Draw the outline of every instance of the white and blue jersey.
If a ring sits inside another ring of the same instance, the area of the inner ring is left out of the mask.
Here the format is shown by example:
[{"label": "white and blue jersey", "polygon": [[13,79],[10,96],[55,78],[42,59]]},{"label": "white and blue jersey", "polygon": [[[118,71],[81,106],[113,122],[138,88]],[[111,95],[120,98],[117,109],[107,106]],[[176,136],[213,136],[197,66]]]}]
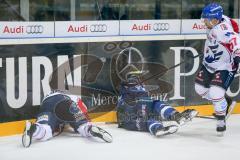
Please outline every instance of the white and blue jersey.
[{"label": "white and blue jersey", "polygon": [[232,20],[225,16],[223,16],[223,20],[219,24],[215,25],[212,29],[207,29],[207,39],[205,42],[204,53],[203,64],[210,73],[213,73],[217,71],[223,70],[232,71],[236,70],[236,66],[234,62],[235,55],[234,52],[240,48],[240,39],[238,33],[235,32],[234,27],[232,24]]}]

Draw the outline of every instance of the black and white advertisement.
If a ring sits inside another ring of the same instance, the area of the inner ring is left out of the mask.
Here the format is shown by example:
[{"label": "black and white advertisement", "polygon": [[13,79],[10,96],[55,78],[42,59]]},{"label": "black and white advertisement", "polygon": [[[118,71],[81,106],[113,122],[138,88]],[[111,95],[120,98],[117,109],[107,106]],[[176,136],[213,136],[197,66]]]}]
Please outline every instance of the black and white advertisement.
[{"label": "black and white advertisement", "polygon": [[[84,102],[93,113],[102,112],[107,112],[115,110],[116,104],[119,97],[119,88],[120,82],[126,80],[126,72],[138,70],[143,72],[142,80],[150,93],[152,98],[164,101],[175,107],[180,106],[200,105],[209,103],[195,93],[194,86],[195,76],[201,65],[202,57],[202,51],[204,40],[178,40],[172,41],[148,41],[130,42],[126,41],[120,42],[110,42],[59,44],[14,45],[2,46],[0,48],[1,55],[0,60],[0,114],[2,122],[6,122],[33,118],[38,113],[42,98],[52,90],[56,89],[67,90],[71,93],[81,95]],[[237,75],[227,93],[236,100],[239,95],[239,78]]]}]

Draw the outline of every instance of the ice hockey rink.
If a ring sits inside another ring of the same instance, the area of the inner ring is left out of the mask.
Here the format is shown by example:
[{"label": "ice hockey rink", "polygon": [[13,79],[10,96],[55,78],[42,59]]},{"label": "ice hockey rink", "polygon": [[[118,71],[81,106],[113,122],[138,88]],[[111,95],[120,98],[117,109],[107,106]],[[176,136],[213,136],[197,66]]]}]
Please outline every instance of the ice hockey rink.
[{"label": "ice hockey rink", "polygon": [[190,123],[184,126],[182,126],[176,134],[155,138],[148,133],[128,131],[122,129],[118,129],[116,124],[98,124],[111,133],[114,138],[113,143],[108,144],[91,138],[91,139],[82,138],[77,135],[66,132],[46,142],[36,142],[31,145],[30,148],[23,148],[21,142],[21,135],[0,138],[0,160],[43,160],[47,159],[64,160],[71,160],[75,159],[84,160],[91,160],[95,159],[108,160],[138,159],[145,160],[149,159],[153,160],[157,159],[164,160],[224,160],[235,160],[239,159],[240,145],[240,115],[232,115],[228,120],[227,131],[223,137],[216,136],[215,127],[216,120],[196,118]]}]

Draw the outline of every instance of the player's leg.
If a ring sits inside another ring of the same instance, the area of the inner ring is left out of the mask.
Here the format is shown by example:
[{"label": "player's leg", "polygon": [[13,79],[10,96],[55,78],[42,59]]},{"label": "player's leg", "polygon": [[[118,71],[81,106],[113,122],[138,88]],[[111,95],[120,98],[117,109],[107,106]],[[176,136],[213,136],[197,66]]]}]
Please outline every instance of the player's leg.
[{"label": "player's leg", "polygon": [[198,115],[198,111],[194,109],[187,109],[182,112],[175,112],[171,118],[171,120],[176,120],[174,121],[178,122],[179,125],[183,125],[187,123],[188,122],[189,122],[195,117]]},{"label": "player's leg", "polygon": [[222,88],[218,86],[211,86],[209,92],[212,99],[212,102],[214,106],[215,116],[217,120],[217,129],[216,127],[217,132],[224,132],[226,129],[226,123],[225,119],[227,107],[227,102],[224,96],[225,94],[225,89]]},{"label": "player's leg", "polygon": [[173,133],[177,132],[178,128],[178,126],[175,122],[175,125],[174,123],[170,123],[164,124],[161,122],[153,119],[149,119],[147,122],[148,130],[152,135],[157,136],[161,136],[169,134],[173,134]]},{"label": "player's leg", "polygon": [[170,120],[171,118],[175,113],[176,111],[177,113],[176,109],[175,109],[171,106],[167,104],[162,101],[154,101],[153,104],[153,113],[155,113],[155,114],[160,116],[162,120]]},{"label": "player's leg", "polygon": [[[149,99],[142,99],[137,102],[137,103],[135,107],[125,106],[127,107],[122,106],[118,106],[117,110],[117,114],[119,126],[120,128],[124,128],[128,130],[137,131],[149,132],[153,135],[159,136],[162,135],[171,133],[176,132],[178,125],[173,123],[172,125],[168,124],[169,125],[163,125],[162,123],[154,119],[158,119],[159,115],[158,113],[153,113],[154,103],[157,103],[157,101],[153,101]],[[167,114],[164,114],[165,116],[169,116],[169,112],[171,111],[167,110]],[[160,113],[161,109],[158,108]],[[152,117],[157,116],[154,118]]]},{"label": "player's leg", "polygon": [[32,141],[33,140],[37,140],[44,141],[48,140],[53,137],[53,132],[55,127],[56,128],[59,124],[58,122],[54,116],[51,112],[43,112],[38,115],[36,123],[32,123],[28,121],[26,123],[25,129],[22,138],[22,143],[24,147],[28,147],[31,145]]},{"label": "player's leg", "polygon": [[195,92],[203,98],[209,100],[211,100],[209,96],[209,88],[207,88],[202,85],[198,83],[195,83]]},{"label": "player's leg", "polygon": [[215,116],[217,119],[217,127],[216,129],[218,133],[222,134],[226,129],[226,116],[228,112],[228,108],[233,105],[232,104],[227,97],[226,99],[226,91],[230,85],[234,77],[235,72],[231,72],[224,70],[222,71],[216,72],[212,81],[211,82],[211,86],[209,92],[210,97],[211,97],[215,112]]},{"label": "player's leg", "polygon": [[43,101],[40,107],[40,112],[37,116],[37,120],[36,123],[34,123],[26,122],[26,125],[25,130],[22,137],[22,142],[24,147],[29,147],[31,144],[32,140],[38,140],[45,141],[53,137],[53,133],[57,127],[58,129],[59,127],[62,122],[62,121],[59,120],[53,112],[54,112],[54,108],[57,103],[61,100],[63,99],[63,97],[59,95],[55,96],[53,96],[48,98]]},{"label": "player's leg", "polygon": [[131,117],[126,118],[128,120],[124,122],[121,126],[121,128],[124,128],[128,130],[134,131],[138,131],[149,132],[153,135],[155,136],[159,136],[169,134],[175,133],[178,129],[178,125],[176,122],[172,121],[172,123],[163,123],[159,121],[154,119],[155,118],[145,119],[154,115],[150,115],[144,118],[143,117],[139,117],[135,119],[134,117],[134,115],[132,115],[132,120]]},{"label": "player's leg", "polygon": [[164,120],[176,121],[177,123],[181,125],[186,124],[184,123],[191,121],[196,115],[197,117],[198,112],[196,110],[192,109],[188,109],[184,111],[181,113],[176,110],[176,109],[169,105],[164,103],[165,102],[159,101],[154,101],[153,106],[153,110],[156,115],[160,115],[161,119]]},{"label": "player's leg", "polygon": [[112,138],[111,134],[106,131],[103,129],[95,125],[94,125],[86,119],[84,120],[82,120],[78,122],[71,122],[70,124],[73,128],[75,132],[80,134],[83,137],[96,137],[101,139],[105,141],[106,142],[110,143],[112,142]]},{"label": "player's leg", "polygon": [[195,90],[198,95],[199,95],[203,98],[209,100],[211,100],[209,96],[209,90],[211,81],[213,78],[214,74],[210,73],[203,65],[202,67],[198,73],[197,74],[195,81]]}]

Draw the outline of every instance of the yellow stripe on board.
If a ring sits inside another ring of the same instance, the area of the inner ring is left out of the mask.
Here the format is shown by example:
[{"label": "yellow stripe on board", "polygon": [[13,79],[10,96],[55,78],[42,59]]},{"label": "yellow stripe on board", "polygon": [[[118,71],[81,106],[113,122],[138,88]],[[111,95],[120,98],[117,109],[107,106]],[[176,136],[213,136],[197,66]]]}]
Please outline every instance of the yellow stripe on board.
[{"label": "yellow stripe on board", "polygon": [[[9,136],[11,135],[22,134],[23,131],[25,126],[25,120],[21,121],[18,121],[3,123],[0,124],[0,136]],[[112,112],[102,113],[98,113],[92,114],[91,113],[90,118],[95,117],[97,117],[92,120],[94,122],[116,122],[116,112],[114,111],[110,111]],[[212,105],[204,105],[200,106],[183,106],[175,107],[178,111],[182,111],[185,109],[195,109],[199,111],[199,115],[203,116],[212,115],[213,111],[213,109]],[[233,113],[236,114],[240,114],[240,103],[237,103],[237,104],[234,109]],[[35,120],[30,120],[33,121]]]},{"label": "yellow stripe on board", "polygon": [[[25,125],[25,121],[13,121],[15,122],[0,123],[0,136],[6,136],[18,134],[22,133],[24,130]],[[33,121],[35,120],[30,120]]]}]

